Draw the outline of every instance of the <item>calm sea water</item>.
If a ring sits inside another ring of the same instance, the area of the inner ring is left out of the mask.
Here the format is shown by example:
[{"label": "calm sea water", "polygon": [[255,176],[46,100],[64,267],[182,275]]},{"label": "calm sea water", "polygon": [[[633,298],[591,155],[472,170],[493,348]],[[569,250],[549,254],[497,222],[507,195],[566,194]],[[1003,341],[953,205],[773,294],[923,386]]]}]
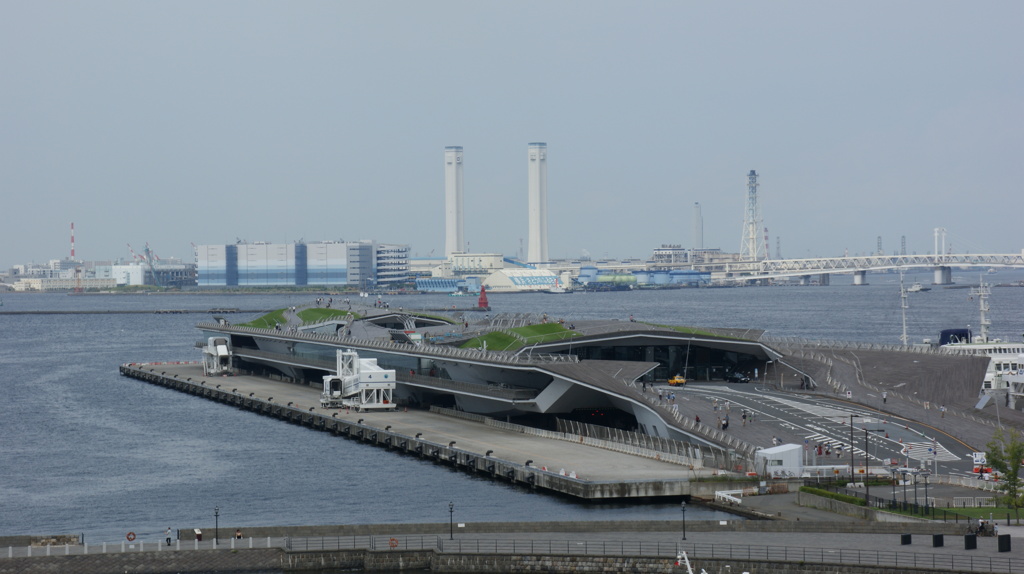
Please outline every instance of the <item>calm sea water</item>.
[{"label": "calm sea water", "polygon": [[[267,525],[446,522],[449,500],[455,503],[455,520],[461,522],[504,521],[678,519],[677,504],[586,504],[524,490],[237,410],[119,376],[117,367],[123,362],[197,360],[195,323],[210,318],[204,315],[0,315],[0,481],[0,535],[84,533],[88,542],[116,541],[132,530],[145,539],[158,539],[166,527],[213,526],[213,507],[220,506],[223,527]],[[542,312],[569,320],[620,318],[688,325],[765,329],[772,335],[896,343],[901,331],[898,277],[876,274],[866,288],[833,283],[830,287],[746,288],[560,295],[494,295],[490,301],[496,312]],[[0,310],[125,310],[237,308],[270,309],[307,302],[312,296],[270,295],[176,295],[70,296],[59,294],[6,294]],[[912,341],[935,337],[941,328],[978,324],[977,302],[963,289],[937,289],[911,296],[907,322]],[[995,287],[991,301],[994,334],[1016,340],[1024,330],[1024,288]],[[426,308],[472,305],[473,299],[438,296],[390,297],[393,307]],[[720,518],[709,510],[692,507],[688,519]],[[1024,274],[1003,272],[986,280],[1018,281]],[[977,282],[977,276],[956,275],[958,283]]]}]

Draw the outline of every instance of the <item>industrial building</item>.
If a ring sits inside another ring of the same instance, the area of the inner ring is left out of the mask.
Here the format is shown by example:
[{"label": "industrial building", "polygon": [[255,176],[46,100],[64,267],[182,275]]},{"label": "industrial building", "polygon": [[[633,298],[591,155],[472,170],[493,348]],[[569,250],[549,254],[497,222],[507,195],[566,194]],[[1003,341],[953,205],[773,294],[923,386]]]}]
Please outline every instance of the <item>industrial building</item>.
[{"label": "industrial building", "polygon": [[201,245],[196,248],[198,283],[199,287],[226,286],[354,286],[367,289],[382,286],[391,286],[406,283],[410,280],[408,257],[410,248],[406,245],[381,244],[375,241],[364,240],[355,242],[330,242],[277,244],[264,242],[244,243],[229,245]]},{"label": "industrial building", "polygon": [[11,288],[17,291],[60,291],[110,289],[122,286],[138,286],[149,285],[171,287],[183,287],[195,285],[195,266],[173,258],[163,260],[126,262],[122,260],[114,261],[85,261],[73,259],[56,259],[41,265],[16,265],[12,267],[10,277],[15,280]]}]

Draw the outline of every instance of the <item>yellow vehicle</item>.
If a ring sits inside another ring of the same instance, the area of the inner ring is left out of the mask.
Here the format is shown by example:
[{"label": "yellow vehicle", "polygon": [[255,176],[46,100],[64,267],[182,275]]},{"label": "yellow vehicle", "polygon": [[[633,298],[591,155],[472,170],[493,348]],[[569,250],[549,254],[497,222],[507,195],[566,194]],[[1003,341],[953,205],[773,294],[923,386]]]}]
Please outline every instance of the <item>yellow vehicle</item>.
[{"label": "yellow vehicle", "polygon": [[668,384],[671,386],[685,385],[686,379],[681,376],[677,374],[677,375],[673,377],[668,380]]}]

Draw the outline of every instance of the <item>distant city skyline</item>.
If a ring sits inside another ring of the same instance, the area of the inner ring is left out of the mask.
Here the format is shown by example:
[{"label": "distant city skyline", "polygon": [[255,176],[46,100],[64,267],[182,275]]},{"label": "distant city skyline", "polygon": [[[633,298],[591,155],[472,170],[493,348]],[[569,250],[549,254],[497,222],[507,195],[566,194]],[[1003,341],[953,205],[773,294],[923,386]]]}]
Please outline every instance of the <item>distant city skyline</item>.
[{"label": "distant city skyline", "polygon": [[65,4],[0,1],[0,68],[0,171],[5,217],[0,225],[0,268],[69,256],[69,223],[76,225],[76,255],[85,261],[130,258],[126,244],[149,246],[161,256],[193,261],[191,244],[369,239],[411,246],[411,257],[442,257],[446,251],[445,172],[439,159],[445,146],[464,146],[461,238],[471,251],[527,256],[529,176],[522,149],[531,142],[548,142],[546,236],[549,258],[646,258],[662,243],[694,247],[694,205],[700,203],[703,247],[739,252],[749,170],[759,173],[759,199],[770,254],[791,258],[874,253],[880,235],[885,253],[899,252],[904,235],[908,253],[931,253],[934,227],[947,229],[947,245],[956,253],[1018,253],[1024,246],[1016,171],[1024,151],[1024,75],[1017,72],[1024,43],[1016,25],[1024,19],[1024,4],[1010,1],[825,4],[807,1],[772,3],[585,2],[490,4],[353,3],[247,4],[94,2]]}]

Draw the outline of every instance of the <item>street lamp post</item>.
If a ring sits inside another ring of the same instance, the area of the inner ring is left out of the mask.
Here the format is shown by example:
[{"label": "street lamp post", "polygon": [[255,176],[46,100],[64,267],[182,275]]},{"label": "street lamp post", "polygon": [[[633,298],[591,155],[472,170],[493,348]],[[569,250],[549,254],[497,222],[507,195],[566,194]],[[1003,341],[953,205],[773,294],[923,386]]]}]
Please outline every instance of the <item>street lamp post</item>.
[{"label": "street lamp post", "polygon": [[682,540],[686,541],[686,516],[687,506],[685,501],[681,501],[681,510],[683,514],[683,533]]},{"label": "street lamp post", "polygon": [[914,491],[915,503],[914,512],[916,515],[918,506],[917,483],[917,478],[920,471],[916,470],[910,472],[914,479]]},{"label": "street lamp post", "polygon": [[454,504],[453,502],[449,502],[450,524],[450,539],[453,540],[453,520]]},{"label": "street lamp post", "polygon": [[870,479],[870,474],[869,470],[870,466],[869,445],[868,432],[884,432],[884,429],[869,429],[865,428],[865,474],[865,502],[867,506],[870,506],[870,500],[869,495],[870,491],[870,487],[869,483]]},{"label": "street lamp post", "polygon": [[892,507],[895,508],[897,504],[896,496],[895,483],[895,477],[898,471],[896,467],[892,466],[890,470],[892,477]]},{"label": "street lamp post", "polygon": [[903,510],[906,511],[907,501],[907,473],[906,469],[902,469],[901,472],[903,479]]},{"label": "street lamp post", "polygon": [[215,531],[214,546],[216,546],[218,542],[219,538],[219,506],[215,506],[214,512],[215,520]]},{"label": "street lamp post", "polygon": [[922,475],[924,479],[925,489],[925,513],[927,516],[929,507],[928,496],[928,477],[930,476],[930,472],[926,470],[921,472],[921,477]]}]

